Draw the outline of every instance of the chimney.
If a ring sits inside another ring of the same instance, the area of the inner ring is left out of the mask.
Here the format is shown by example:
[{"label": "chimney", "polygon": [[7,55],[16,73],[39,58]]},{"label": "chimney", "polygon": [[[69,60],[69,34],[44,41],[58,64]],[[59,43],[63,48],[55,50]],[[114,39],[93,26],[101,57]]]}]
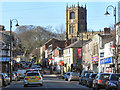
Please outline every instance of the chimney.
[{"label": "chimney", "polygon": [[104,28],[104,34],[110,34],[110,28]]}]

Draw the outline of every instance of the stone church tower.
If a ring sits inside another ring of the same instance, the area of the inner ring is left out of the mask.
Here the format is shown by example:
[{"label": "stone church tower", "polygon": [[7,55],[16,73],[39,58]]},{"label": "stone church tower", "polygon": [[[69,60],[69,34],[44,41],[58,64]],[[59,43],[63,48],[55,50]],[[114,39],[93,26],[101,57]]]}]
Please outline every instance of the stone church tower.
[{"label": "stone church tower", "polygon": [[79,2],[77,6],[73,6],[73,5],[69,7],[68,8],[68,3],[66,6],[66,40],[71,39],[77,37],[78,34],[82,32],[87,32],[87,15],[86,4],[85,7],[81,6],[79,6]]}]

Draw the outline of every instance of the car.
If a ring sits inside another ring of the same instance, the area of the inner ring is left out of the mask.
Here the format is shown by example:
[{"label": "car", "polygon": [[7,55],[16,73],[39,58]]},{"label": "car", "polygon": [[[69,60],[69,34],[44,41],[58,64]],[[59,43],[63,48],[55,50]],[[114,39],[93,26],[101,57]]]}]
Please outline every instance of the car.
[{"label": "car", "polygon": [[3,82],[3,86],[6,86],[10,84],[10,77],[8,77],[7,73],[0,73],[0,74],[2,77]]},{"label": "car", "polygon": [[107,82],[106,80],[106,84],[105,89],[108,90],[114,89],[115,90],[120,90],[119,81],[118,81],[120,77],[120,74],[117,74],[113,73],[111,74],[110,75],[110,76],[108,80]]},{"label": "car", "polygon": [[39,71],[42,77],[43,77],[43,72],[41,70],[35,69],[28,69],[27,68],[26,73],[28,72],[35,71]]},{"label": "car", "polygon": [[30,71],[32,72],[27,72],[24,79],[24,87],[28,86],[29,85],[37,85],[35,84],[42,86],[43,84],[43,78],[39,72],[37,71]]},{"label": "car", "polygon": [[95,72],[91,70],[85,71],[87,70],[83,70],[79,79],[79,84],[83,84],[83,78],[84,78],[86,73],[95,73]]},{"label": "car", "polygon": [[12,73],[12,81],[17,81],[17,77],[15,73]]},{"label": "car", "polygon": [[89,77],[90,73],[86,73],[84,77],[83,78],[83,85],[87,85],[87,81]]},{"label": "car", "polygon": [[24,79],[24,78],[26,71],[27,70],[22,69],[18,69],[18,71],[17,71],[19,74],[20,79]]},{"label": "car", "polygon": [[35,69],[41,70],[43,69],[39,66],[36,66]]},{"label": "car", "polygon": [[17,81],[21,80],[20,79],[19,74],[17,71],[12,72],[15,73],[16,77],[17,75]]},{"label": "car", "polygon": [[93,81],[93,89],[97,89],[95,90],[100,89],[104,89],[106,84],[106,81],[109,79],[110,73],[98,73]]},{"label": "car", "polygon": [[0,88],[3,87],[3,79],[1,73],[0,76]]},{"label": "car", "polygon": [[98,73],[91,73],[89,76],[89,77],[87,81],[87,86],[91,88],[93,84],[93,80],[94,80],[97,74]]},{"label": "car", "polygon": [[65,76],[65,80],[68,81],[80,80],[79,79],[79,73],[73,72],[67,72]]},{"label": "car", "polygon": [[65,78],[66,73],[63,73],[62,78],[62,79],[66,79]]}]

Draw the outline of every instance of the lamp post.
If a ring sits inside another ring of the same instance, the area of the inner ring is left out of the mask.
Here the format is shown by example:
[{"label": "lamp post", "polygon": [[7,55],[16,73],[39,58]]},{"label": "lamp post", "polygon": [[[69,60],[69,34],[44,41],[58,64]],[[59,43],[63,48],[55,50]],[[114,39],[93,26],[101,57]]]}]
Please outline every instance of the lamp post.
[{"label": "lamp post", "polygon": [[12,69],[11,65],[12,55],[12,22],[15,21],[16,21],[16,25],[14,26],[19,26],[18,23],[17,19],[13,19],[11,20],[10,18],[10,58],[9,63],[10,65],[9,69],[10,67],[10,82],[12,82]]},{"label": "lamp post", "polygon": [[117,53],[117,48],[118,50],[116,43],[116,7],[115,7],[111,5],[110,5],[106,8],[106,12],[105,15],[110,15],[109,11],[108,13],[108,8],[112,7],[114,11],[115,24],[114,26],[115,30],[115,43],[114,41],[115,45],[114,43],[115,47],[115,54],[114,52],[115,56],[115,73],[118,73],[118,63],[117,56],[118,58]]}]

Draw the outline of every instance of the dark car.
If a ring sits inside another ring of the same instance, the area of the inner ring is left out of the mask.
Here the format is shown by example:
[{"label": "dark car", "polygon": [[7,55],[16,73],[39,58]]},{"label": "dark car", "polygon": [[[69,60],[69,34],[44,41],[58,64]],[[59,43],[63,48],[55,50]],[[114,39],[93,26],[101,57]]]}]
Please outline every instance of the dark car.
[{"label": "dark car", "polygon": [[66,79],[65,78],[66,73],[63,73],[62,78],[62,79]]},{"label": "dark car", "polygon": [[83,78],[83,85],[87,85],[87,81],[89,77],[90,73],[86,73],[84,77]]},{"label": "dark car", "polygon": [[92,87],[93,81],[95,78],[97,74],[98,73],[91,73],[89,76],[88,80],[87,78],[87,85],[88,87]]},{"label": "dark car", "polygon": [[106,90],[112,89],[117,90],[118,89],[119,90],[119,81],[118,81],[120,77],[120,74],[116,74],[112,73],[114,74],[110,74],[110,76],[107,82],[106,83],[106,87],[105,85]]},{"label": "dark car", "polygon": [[83,79],[86,73],[94,73],[94,71],[90,70],[89,71],[83,70],[79,79],[79,84],[83,84]]},{"label": "dark car", "polygon": [[110,74],[111,73],[101,73],[97,74],[97,75],[93,81],[93,89],[101,89],[105,88],[106,82],[109,78]]}]

